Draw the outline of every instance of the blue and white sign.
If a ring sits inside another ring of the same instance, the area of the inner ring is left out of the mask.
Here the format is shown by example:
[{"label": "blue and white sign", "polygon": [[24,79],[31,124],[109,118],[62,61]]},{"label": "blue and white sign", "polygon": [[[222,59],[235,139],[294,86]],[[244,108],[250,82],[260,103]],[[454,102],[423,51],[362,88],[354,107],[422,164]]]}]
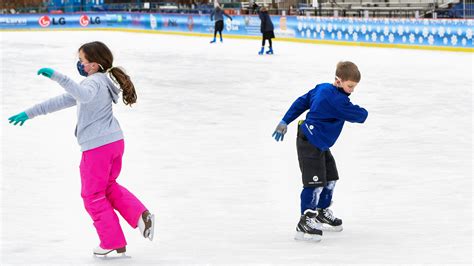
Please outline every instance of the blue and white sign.
[{"label": "blue and white sign", "polygon": [[[443,49],[447,48],[471,51],[474,47],[473,33],[474,29],[474,20],[442,19],[415,19],[341,18],[297,16],[272,16],[272,20],[275,27],[274,31],[277,38],[300,40],[310,40],[316,42],[324,42],[362,45],[412,47]],[[24,14],[0,15],[0,30],[33,29],[100,28],[130,29],[207,34],[213,32],[214,22],[210,20],[209,15],[187,14],[136,13],[129,12],[116,13],[86,13],[62,14]],[[234,16],[232,21],[226,17],[224,30],[226,34],[249,36],[260,36],[260,21],[257,15]]]}]

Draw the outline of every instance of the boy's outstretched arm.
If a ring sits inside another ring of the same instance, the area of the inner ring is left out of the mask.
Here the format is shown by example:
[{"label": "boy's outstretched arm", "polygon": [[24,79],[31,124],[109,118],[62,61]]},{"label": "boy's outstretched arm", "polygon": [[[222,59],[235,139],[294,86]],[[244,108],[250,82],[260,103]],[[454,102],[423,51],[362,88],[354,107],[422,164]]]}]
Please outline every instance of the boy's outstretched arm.
[{"label": "boy's outstretched arm", "polygon": [[276,141],[283,141],[285,135],[287,131],[287,125],[289,124],[302,114],[304,112],[309,109],[309,93],[306,94],[300,97],[294,102],[286,113],[282,120],[279,122],[275,130],[272,135],[272,137],[274,137]]}]

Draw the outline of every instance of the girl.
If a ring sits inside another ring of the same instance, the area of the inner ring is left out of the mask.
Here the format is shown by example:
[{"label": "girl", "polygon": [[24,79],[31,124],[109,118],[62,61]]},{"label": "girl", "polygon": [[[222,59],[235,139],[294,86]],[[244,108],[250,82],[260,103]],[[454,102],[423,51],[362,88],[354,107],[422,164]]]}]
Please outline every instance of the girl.
[{"label": "girl", "polygon": [[[130,106],[136,102],[137,98],[134,86],[129,77],[122,69],[113,66],[113,55],[107,46],[99,41],[83,44],[78,50],[79,56],[77,67],[79,74],[86,77],[79,85],[66,76],[50,68],[43,68],[38,71],[38,75],[43,75],[57,82],[65,89],[66,93],[36,105],[19,114],[9,118],[11,123],[22,125],[28,119],[77,105],[77,122],[75,133],[82,152],[82,157],[80,165],[81,185],[81,195],[84,202],[85,208],[93,220],[100,240],[100,245],[93,250],[94,255],[105,255],[113,251],[124,253],[126,249],[126,241],[114,209],[118,211],[127,222],[134,228],[138,226],[142,236],[153,240],[154,217],[140,201],[130,192],[116,182],[121,169],[124,146],[123,134],[117,119],[113,116],[112,103],[117,103],[120,91],[122,91],[124,103]],[[120,89],[108,78],[107,73],[119,85]]]},{"label": "girl", "polygon": [[212,11],[210,17],[211,21],[213,21],[215,17],[215,21],[214,39],[209,43],[215,43],[216,41],[216,36],[217,32],[219,32],[220,38],[220,42],[223,42],[222,33],[224,25],[223,16],[225,16],[229,18],[232,22],[232,17],[231,17],[225,13],[219,5],[216,5],[215,9]]},{"label": "girl", "polygon": [[261,49],[258,54],[262,55],[264,51],[265,41],[268,40],[269,42],[269,50],[265,53],[268,54],[273,54],[272,43],[272,38],[275,38],[274,31],[274,26],[269,15],[267,10],[266,7],[262,7],[258,12],[260,20],[261,20],[261,27],[260,27],[262,35],[262,45]]}]

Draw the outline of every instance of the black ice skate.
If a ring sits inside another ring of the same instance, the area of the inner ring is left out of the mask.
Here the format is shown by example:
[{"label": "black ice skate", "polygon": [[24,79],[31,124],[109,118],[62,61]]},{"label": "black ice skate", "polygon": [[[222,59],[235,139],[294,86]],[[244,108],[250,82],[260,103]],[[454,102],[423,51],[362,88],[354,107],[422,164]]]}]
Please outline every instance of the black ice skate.
[{"label": "black ice skate", "polygon": [[326,208],[327,209],[318,209],[318,214],[315,219],[316,221],[322,225],[322,230],[325,231],[330,231],[339,232],[343,230],[342,224],[342,220],[338,218],[335,217],[330,209]]},{"label": "black ice skate", "polygon": [[300,219],[299,223],[297,224],[296,231],[295,240],[299,240],[319,242],[322,238],[321,224],[317,223],[315,219],[318,214],[317,211],[311,210],[306,210]]}]

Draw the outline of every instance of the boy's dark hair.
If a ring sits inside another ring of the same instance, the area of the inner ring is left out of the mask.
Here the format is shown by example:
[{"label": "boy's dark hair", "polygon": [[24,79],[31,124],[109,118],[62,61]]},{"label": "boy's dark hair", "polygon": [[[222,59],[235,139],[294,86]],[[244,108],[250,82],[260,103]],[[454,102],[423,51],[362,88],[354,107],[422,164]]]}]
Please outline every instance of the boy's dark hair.
[{"label": "boy's dark hair", "polygon": [[90,62],[94,62],[100,64],[99,72],[105,73],[108,70],[119,85],[122,91],[123,101],[126,105],[131,105],[137,102],[137,95],[133,84],[130,78],[121,68],[117,67],[113,67],[113,56],[111,51],[105,44],[101,42],[96,41],[84,44],[78,49],[78,52],[82,50],[86,59]]},{"label": "boy's dark hair", "polygon": [[349,61],[342,61],[337,64],[336,72],[336,76],[342,80],[343,81],[353,81],[358,83],[361,79],[361,75],[359,71],[357,66],[353,63]]}]

